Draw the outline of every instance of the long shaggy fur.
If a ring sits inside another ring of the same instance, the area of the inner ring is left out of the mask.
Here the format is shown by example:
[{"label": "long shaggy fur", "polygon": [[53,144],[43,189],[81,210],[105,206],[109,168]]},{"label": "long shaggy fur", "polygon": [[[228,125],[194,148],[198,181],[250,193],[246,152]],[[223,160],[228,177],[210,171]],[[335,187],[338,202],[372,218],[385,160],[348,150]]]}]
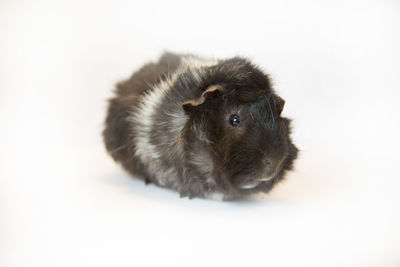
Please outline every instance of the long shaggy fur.
[{"label": "long shaggy fur", "polygon": [[[103,135],[106,148],[113,158],[132,174],[154,184],[178,191],[181,196],[226,199],[261,191],[268,192],[291,168],[298,151],[290,139],[290,121],[280,116],[284,101],[273,91],[268,76],[244,58],[233,58],[225,60],[202,59],[192,55],[180,55],[165,53],[157,63],[149,63],[133,74],[128,80],[118,84],[115,97],[110,100]],[[240,117],[240,125],[234,127],[229,121],[233,114]]]}]

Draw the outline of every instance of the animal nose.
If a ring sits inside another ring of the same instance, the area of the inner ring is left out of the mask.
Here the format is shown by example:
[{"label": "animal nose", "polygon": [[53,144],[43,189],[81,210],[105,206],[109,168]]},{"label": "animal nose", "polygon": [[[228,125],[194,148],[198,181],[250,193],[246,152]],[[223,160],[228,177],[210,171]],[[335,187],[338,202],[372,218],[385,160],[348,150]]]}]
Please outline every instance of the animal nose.
[{"label": "animal nose", "polygon": [[270,171],[272,168],[272,164],[271,160],[267,159],[265,159],[264,162],[264,164],[266,171]]},{"label": "animal nose", "polygon": [[263,179],[268,178],[270,178],[275,175],[277,165],[275,161],[269,158],[263,160],[264,169],[263,174]]}]

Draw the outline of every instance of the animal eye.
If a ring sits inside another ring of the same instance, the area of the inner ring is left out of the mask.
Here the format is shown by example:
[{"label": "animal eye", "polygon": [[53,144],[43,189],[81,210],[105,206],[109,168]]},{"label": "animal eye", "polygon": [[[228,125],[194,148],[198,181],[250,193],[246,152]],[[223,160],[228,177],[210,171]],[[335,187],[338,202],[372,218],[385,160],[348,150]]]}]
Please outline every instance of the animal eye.
[{"label": "animal eye", "polygon": [[235,127],[239,125],[240,124],[240,120],[238,115],[237,114],[233,114],[231,115],[230,115],[229,119],[229,123],[233,126]]}]

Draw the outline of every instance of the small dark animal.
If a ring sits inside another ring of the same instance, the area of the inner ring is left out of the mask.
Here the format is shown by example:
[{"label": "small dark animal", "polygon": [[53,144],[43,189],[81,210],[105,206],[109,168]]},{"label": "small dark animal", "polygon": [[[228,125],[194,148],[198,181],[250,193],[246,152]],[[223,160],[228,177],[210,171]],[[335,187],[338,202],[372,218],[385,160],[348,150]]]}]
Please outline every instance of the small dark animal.
[{"label": "small dark animal", "polygon": [[222,60],[203,59],[192,55],[178,55],[165,52],[157,63],[149,63],[133,74],[128,80],[118,84],[115,97],[110,100],[103,136],[106,147],[111,156],[133,175],[162,187],[170,188],[179,192],[181,196],[208,198],[230,199],[258,192],[267,192],[282,179],[286,171],[291,169],[298,152],[290,137],[290,120],[280,116],[285,102],[273,90],[268,76],[246,59],[238,57]]}]

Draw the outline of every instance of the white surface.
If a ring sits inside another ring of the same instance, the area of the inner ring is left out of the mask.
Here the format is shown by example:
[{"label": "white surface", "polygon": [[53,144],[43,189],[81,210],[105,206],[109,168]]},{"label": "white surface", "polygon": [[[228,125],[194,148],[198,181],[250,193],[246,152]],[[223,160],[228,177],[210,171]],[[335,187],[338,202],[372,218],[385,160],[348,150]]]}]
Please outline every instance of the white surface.
[{"label": "white surface", "polygon": [[[400,175],[398,159],[400,126],[399,116],[400,64],[400,5],[398,1],[280,1],[262,5],[256,1],[235,2],[199,1],[195,3],[170,1],[92,1],[9,1],[0,2],[0,266],[327,266],[400,266]],[[227,57],[238,54],[248,56],[271,73],[277,89],[286,100],[285,114],[294,119],[294,139],[302,151],[293,173],[269,195],[260,195],[243,202],[226,202],[180,199],[176,193],[144,184],[131,178],[116,165],[105,152],[100,135],[107,100],[115,82],[128,77],[135,69],[147,61],[156,59],[163,49],[179,52],[192,52],[207,56]]]}]

